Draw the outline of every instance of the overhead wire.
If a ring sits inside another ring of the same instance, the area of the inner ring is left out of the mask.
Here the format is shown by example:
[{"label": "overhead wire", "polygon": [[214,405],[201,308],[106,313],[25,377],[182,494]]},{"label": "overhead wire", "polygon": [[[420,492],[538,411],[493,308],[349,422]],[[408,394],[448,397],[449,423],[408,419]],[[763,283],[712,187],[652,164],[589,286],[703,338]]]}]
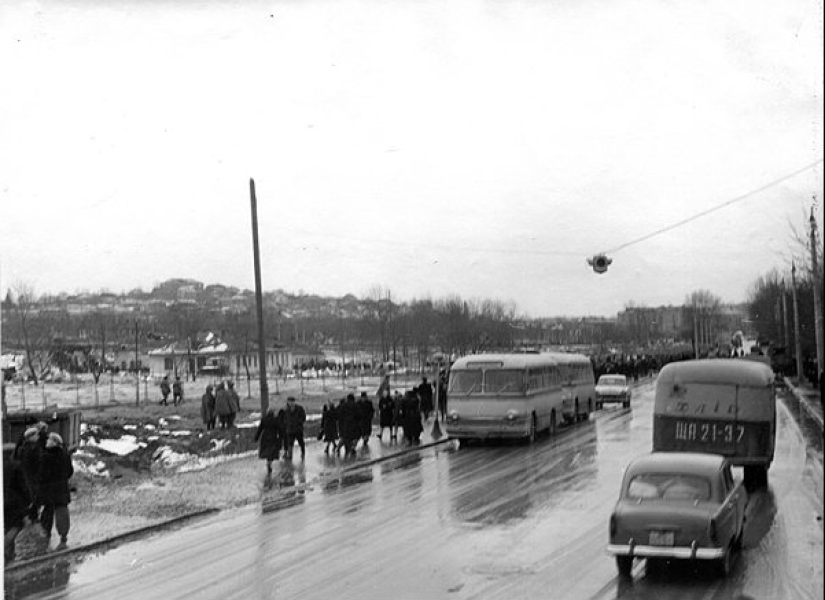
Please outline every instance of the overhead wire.
[{"label": "overhead wire", "polygon": [[653,237],[672,230],[733,204],[745,200],[815,167],[823,162],[822,158],[813,162],[786,175],[776,179],[760,187],[732,199],[728,200],[708,209],[702,211],[692,216],[635,239],[605,251],[605,254],[612,254],[630,246],[649,239]]}]

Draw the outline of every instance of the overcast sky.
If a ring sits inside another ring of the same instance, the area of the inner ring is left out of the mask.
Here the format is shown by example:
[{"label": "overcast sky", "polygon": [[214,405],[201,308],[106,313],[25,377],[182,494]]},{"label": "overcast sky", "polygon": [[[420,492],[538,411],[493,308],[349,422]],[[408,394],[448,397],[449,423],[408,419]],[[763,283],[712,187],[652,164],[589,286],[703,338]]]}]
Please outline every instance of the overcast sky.
[{"label": "overcast sky", "polygon": [[[172,276],[254,289],[248,178],[256,179],[264,288],[327,295],[364,295],[378,284],[399,300],[452,295],[513,301],[526,316],[614,315],[630,302],[650,306],[681,303],[694,289],[708,289],[726,301],[744,301],[752,281],[774,267],[784,269],[792,246],[789,223],[803,226],[814,195],[823,200],[823,8],[820,0],[572,2],[568,0],[314,0],[205,2],[190,0],[0,0],[0,284],[3,290],[22,279],[41,292],[149,289]],[[744,195],[743,199],[685,225],[611,252],[646,235]],[[585,259],[606,250],[614,261],[606,275],[594,275]]]}]

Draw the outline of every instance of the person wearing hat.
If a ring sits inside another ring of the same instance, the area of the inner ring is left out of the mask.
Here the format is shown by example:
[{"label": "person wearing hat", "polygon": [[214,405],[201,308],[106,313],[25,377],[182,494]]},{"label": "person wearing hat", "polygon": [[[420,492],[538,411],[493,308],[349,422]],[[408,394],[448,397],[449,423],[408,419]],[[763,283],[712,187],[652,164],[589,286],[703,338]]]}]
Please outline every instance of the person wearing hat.
[{"label": "person wearing hat", "polygon": [[70,524],[68,505],[71,501],[68,480],[74,474],[71,458],[63,445],[63,441],[60,435],[56,433],[49,433],[46,442],[46,447],[41,457],[38,475],[38,482],[40,498],[43,504],[43,508],[40,519],[40,523],[47,537],[51,535],[52,525],[55,524],[60,540],[57,550],[66,548]]},{"label": "person wearing hat", "polygon": [[33,521],[37,520],[42,503],[40,499],[38,477],[41,458],[46,446],[46,442],[48,435],[48,426],[43,422],[38,422],[37,424],[25,430],[21,437],[18,441],[13,454],[20,463],[23,473],[24,480],[28,488],[31,501],[29,517]]}]

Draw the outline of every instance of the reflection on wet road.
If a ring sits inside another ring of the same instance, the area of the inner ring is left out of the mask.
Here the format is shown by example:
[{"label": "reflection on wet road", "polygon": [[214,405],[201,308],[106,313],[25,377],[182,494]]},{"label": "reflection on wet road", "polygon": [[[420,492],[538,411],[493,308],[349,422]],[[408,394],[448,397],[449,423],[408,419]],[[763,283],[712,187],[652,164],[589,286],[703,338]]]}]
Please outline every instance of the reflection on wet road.
[{"label": "reflection on wet road", "polygon": [[756,493],[750,503],[745,548],[727,581],[686,565],[635,566],[633,582],[619,581],[613,560],[605,553],[608,518],[616,499],[623,468],[632,457],[651,450],[652,384],[648,383],[635,392],[633,409],[607,408],[594,414],[593,419],[530,446],[506,444],[431,451],[345,474],[332,473],[311,485],[300,505],[264,512],[259,507],[221,515],[184,530],[128,544],[74,565],[67,577],[55,578],[43,597],[92,598],[130,597],[267,598],[478,598],[822,598],[822,451],[812,451],[785,404],[779,405],[779,433],[769,489]]}]

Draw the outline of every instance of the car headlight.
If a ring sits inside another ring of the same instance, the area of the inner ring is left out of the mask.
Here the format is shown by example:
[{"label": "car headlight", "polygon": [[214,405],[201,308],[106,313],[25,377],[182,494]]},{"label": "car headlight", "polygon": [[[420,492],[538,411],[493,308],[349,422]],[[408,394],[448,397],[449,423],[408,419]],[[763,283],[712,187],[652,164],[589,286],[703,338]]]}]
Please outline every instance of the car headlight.
[{"label": "car headlight", "polygon": [[518,411],[514,410],[509,410],[507,413],[507,419],[511,421],[516,419],[519,415]]},{"label": "car headlight", "polygon": [[459,415],[457,411],[453,410],[454,411],[450,411],[449,416],[450,420],[455,421],[457,421],[459,419]]}]

